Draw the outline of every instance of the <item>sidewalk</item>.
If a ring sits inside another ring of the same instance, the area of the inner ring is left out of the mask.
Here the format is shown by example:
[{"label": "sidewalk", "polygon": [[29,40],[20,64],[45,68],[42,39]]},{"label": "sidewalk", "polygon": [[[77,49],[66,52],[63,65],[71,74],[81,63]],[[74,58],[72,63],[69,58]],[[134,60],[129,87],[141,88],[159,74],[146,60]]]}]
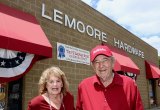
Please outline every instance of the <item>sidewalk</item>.
[{"label": "sidewalk", "polygon": [[156,107],[149,109],[144,109],[147,110],[160,110],[160,107]]}]

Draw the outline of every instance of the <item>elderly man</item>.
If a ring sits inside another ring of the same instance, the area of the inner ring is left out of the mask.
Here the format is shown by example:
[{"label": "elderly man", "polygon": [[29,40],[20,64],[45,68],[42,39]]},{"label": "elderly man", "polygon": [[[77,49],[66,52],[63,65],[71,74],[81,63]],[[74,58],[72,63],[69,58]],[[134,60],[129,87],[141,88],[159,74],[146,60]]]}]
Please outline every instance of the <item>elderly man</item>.
[{"label": "elderly man", "polygon": [[126,76],[120,75],[113,71],[114,63],[114,58],[111,51],[107,46],[103,45],[99,45],[92,49],[90,53],[92,66],[96,74],[95,75],[85,79],[79,84],[78,88],[78,92],[76,110],[144,110],[141,98],[137,86],[134,81],[130,78]]}]

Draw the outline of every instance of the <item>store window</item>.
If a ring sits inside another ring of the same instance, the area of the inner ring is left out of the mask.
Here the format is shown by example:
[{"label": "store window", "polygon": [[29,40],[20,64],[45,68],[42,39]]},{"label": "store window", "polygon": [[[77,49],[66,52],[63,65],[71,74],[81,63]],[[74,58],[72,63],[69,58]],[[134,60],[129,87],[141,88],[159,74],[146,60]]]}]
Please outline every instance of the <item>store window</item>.
[{"label": "store window", "polygon": [[6,110],[22,110],[22,94],[23,90],[22,92],[23,88],[23,78],[20,79],[15,81],[10,82],[8,85],[8,102],[7,107],[8,109]]},{"label": "store window", "polygon": [[150,103],[151,107],[153,107],[157,105],[156,92],[156,80],[152,79],[149,79],[149,93]]},{"label": "store window", "polygon": [[0,83],[0,110],[22,110],[22,92],[23,88],[22,90],[23,84],[23,78],[21,78],[21,79],[7,83]]}]

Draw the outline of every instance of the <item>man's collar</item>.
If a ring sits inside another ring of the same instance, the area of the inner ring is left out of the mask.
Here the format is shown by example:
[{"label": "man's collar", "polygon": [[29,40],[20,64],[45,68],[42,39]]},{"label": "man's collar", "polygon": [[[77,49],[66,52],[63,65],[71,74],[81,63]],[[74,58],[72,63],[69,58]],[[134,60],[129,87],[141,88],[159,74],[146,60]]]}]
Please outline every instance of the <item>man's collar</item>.
[{"label": "man's collar", "polygon": [[[116,85],[123,85],[123,80],[118,73],[114,72],[113,80],[111,84]],[[97,85],[102,86],[103,85],[100,80],[100,79],[96,74],[93,79],[93,85],[97,84],[95,85],[99,84]]]}]

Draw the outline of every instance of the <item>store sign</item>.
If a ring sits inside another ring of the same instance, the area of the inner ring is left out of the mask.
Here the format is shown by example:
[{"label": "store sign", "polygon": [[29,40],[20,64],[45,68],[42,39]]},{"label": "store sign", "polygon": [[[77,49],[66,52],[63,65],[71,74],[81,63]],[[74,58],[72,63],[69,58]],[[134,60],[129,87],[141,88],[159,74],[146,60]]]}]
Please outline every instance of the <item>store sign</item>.
[{"label": "store sign", "polygon": [[77,30],[78,32],[86,34],[93,38],[97,39],[104,42],[107,42],[107,35],[105,32],[98,30],[100,29],[95,28],[90,25],[86,24],[83,22],[74,18],[71,18],[66,14],[56,9],[53,10],[53,16],[46,15],[45,13],[46,9],[45,11],[45,5],[43,2],[42,7],[42,17],[43,17],[50,20],[65,26],[74,30]]},{"label": "store sign", "polygon": [[[106,33],[102,31],[98,30],[100,29],[95,28],[90,25],[86,24],[83,22],[74,18],[72,18],[66,14],[56,9],[53,9],[53,14],[52,16],[46,15],[46,12],[45,5],[43,2],[42,7],[42,17],[43,17],[50,20],[60,24],[61,25],[63,25],[74,30],[77,30],[78,32],[86,34],[91,37],[99,40],[103,42],[107,42],[107,37],[108,37]],[[115,46],[126,51],[130,53],[138,56],[142,58],[144,58],[144,52],[141,51],[136,48],[133,47],[119,40],[116,40],[114,37],[114,46]]]},{"label": "store sign", "polygon": [[69,62],[79,63],[83,64],[90,65],[90,52],[82,49],[71,46],[65,44],[59,43],[57,41],[57,59],[60,60],[71,61]]},{"label": "store sign", "polygon": [[144,58],[144,52],[143,52],[140,50],[136,48],[129,45],[128,44],[116,39],[115,37],[114,40],[114,46],[115,46],[121,49],[126,51],[127,52],[140,57],[143,58]]}]

